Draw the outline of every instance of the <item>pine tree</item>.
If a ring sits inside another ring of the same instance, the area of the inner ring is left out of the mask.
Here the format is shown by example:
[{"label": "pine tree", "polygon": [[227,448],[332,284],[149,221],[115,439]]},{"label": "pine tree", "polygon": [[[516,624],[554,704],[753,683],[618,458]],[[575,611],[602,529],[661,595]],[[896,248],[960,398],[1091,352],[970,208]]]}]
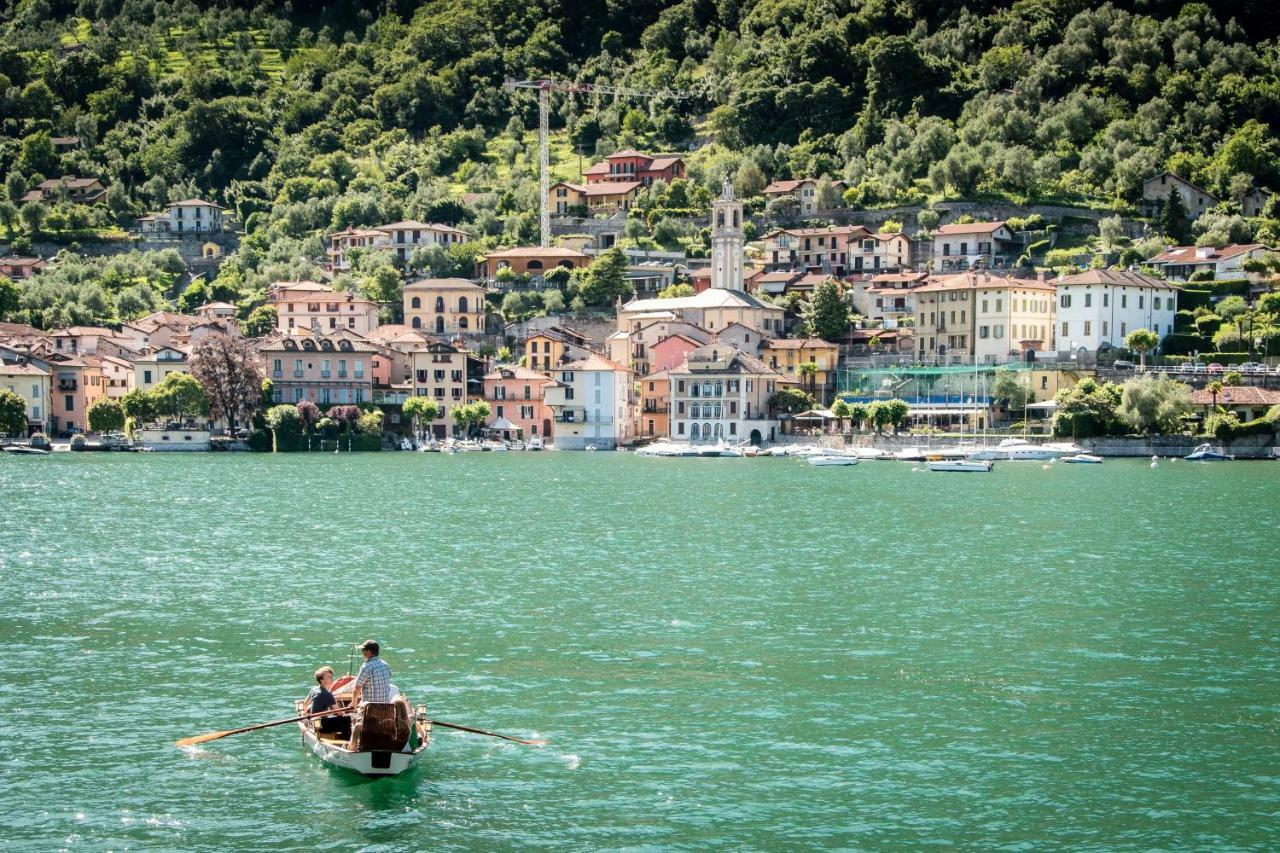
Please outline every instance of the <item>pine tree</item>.
[{"label": "pine tree", "polygon": [[1159,223],[1162,231],[1169,237],[1180,244],[1185,243],[1187,239],[1188,215],[1180,192],[1172,188],[1160,212]]},{"label": "pine tree", "polygon": [[802,311],[812,335],[827,341],[838,341],[844,334],[850,322],[850,312],[838,285],[831,279],[820,283],[816,286],[812,297]]}]

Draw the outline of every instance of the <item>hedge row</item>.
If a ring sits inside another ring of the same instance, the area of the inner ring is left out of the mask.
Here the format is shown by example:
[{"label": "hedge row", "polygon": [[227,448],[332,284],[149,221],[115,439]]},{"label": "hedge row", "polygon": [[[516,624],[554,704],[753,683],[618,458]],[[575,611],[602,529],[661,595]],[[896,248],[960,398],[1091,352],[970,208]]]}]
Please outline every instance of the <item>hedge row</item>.
[{"label": "hedge row", "polygon": [[[381,435],[355,434],[340,436],[336,438],[323,438],[312,436],[309,447],[312,452],[333,452],[336,448],[341,452],[354,451],[369,452],[382,450]],[[307,452],[308,444],[305,436],[297,432],[282,431],[277,438],[279,452]],[[259,452],[272,452],[272,436],[270,430],[257,429],[251,432],[247,443],[251,450]]]}]

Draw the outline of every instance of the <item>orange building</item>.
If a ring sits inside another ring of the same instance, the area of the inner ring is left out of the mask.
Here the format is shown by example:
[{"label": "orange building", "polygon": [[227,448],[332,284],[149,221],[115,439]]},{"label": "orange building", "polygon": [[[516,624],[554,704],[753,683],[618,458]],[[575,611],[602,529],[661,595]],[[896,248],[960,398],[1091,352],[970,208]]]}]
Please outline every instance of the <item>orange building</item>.
[{"label": "orange building", "polygon": [[685,177],[685,165],[682,159],[674,154],[652,155],[629,149],[607,155],[602,162],[593,165],[584,171],[583,175],[588,185],[611,182],[637,182],[648,188],[656,179],[669,183],[673,180]]},{"label": "orange building", "polygon": [[502,418],[521,430],[524,438],[538,436],[549,442],[552,435],[552,412],[544,400],[544,389],[549,385],[554,385],[555,381],[540,372],[524,367],[501,366],[483,377],[483,394],[491,409],[489,424],[495,424]]}]

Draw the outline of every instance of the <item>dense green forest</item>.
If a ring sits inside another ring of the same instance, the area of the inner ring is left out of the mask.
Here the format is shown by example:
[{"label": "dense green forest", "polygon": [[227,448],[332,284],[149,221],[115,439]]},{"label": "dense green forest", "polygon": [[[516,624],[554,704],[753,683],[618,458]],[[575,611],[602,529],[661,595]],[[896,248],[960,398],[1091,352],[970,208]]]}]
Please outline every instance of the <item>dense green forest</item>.
[{"label": "dense green forest", "polygon": [[[1126,210],[1139,200],[1142,178],[1168,167],[1228,201],[1259,185],[1280,188],[1280,50],[1270,5],[1026,0],[995,2],[820,0],[447,0],[314,4],[120,0],[6,0],[0,3],[0,219],[12,238],[24,231],[100,237],[175,198],[199,195],[227,205],[248,235],[209,293],[257,296],[271,279],[308,275],[325,231],[409,217],[464,225],[486,244],[529,242],[537,236],[536,105],[529,93],[504,91],[503,80],[544,76],[671,91],[681,98],[554,95],[556,174],[576,178],[578,161],[627,147],[688,151],[689,185],[658,188],[640,211],[696,205],[728,174],[748,198],[772,178],[823,174],[846,181],[848,203],[870,207],[964,198],[1057,201]],[[86,300],[122,316],[161,302],[172,277],[169,260],[133,261],[127,275],[100,276],[101,263],[75,268],[24,300],[30,316],[81,318]],[[105,204],[89,209],[57,204],[42,217],[19,204],[21,193],[40,179],[68,174],[100,177],[109,189]],[[695,245],[697,229],[652,219],[628,231],[634,238]],[[479,243],[417,261],[439,272],[466,272]],[[365,288],[393,287],[375,258],[354,273]],[[1265,223],[1233,224],[1240,236],[1276,237]],[[58,136],[77,136],[78,146],[54,148]]]}]

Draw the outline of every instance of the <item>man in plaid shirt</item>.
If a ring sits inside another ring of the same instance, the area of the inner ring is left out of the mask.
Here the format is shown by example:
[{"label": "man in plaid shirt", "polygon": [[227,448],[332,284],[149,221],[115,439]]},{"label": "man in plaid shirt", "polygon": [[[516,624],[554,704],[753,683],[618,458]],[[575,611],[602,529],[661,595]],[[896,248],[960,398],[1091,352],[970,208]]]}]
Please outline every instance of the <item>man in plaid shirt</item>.
[{"label": "man in plaid shirt", "polygon": [[360,646],[365,660],[356,677],[352,700],[352,705],[357,706],[362,702],[387,703],[391,701],[391,674],[389,666],[379,657],[380,647],[376,641],[368,640]]}]

